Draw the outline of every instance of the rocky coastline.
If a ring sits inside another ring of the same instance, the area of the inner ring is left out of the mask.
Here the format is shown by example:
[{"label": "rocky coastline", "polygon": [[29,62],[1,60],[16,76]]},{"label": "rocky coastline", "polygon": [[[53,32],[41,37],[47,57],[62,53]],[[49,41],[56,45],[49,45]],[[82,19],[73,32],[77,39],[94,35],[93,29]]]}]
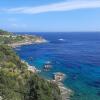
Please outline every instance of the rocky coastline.
[{"label": "rocky coastline", "polygon": [[[70,100],[70,97],[73,95],[73,91],[67,87],[65,87],[62,81],[65,79],[66,75],[60,72],[58,72],[54,73],[54,75],[53,80],[47,80],[50,82],[58,85],[59,89],[60,89],[61,95],[62,100]],[[32,72],[33,73],[39,73],[42,71],[40,70],[39,70],[34,66],[29,65],[26,61],[21,61],[24,63],[28,66],[28,70]]]}]

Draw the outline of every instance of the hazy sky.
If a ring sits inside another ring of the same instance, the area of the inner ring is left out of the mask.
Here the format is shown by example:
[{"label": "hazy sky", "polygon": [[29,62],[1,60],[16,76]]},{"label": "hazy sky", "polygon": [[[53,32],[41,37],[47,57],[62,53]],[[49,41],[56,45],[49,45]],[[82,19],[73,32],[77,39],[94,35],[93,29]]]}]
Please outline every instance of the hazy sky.
[{"label": "hazy sky", "polygon": [[26,31],[35,32],[54,31],[58,31],[56,32],[63,31],[100,31],[100,0],[1,0],[0,3],[0,27],[9,31],[21,31],[25,32]]}]

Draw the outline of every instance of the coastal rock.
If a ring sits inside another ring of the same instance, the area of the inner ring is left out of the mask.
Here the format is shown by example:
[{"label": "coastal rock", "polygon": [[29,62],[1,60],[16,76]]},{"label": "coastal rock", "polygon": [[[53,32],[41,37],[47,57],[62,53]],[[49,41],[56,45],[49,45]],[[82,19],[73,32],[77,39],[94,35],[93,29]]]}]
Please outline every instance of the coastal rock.
[{"label": "coastal rock", "polygon": [[55,74],[54,72],[54,80],[51,81],[54,82],[58,85],[58,86],[60,90],[61,94],[62,100],[70,100],[70,96],[73,95],[73,91],[70,89],[64,86],[65,85],[61,82],[65,77],[66,75],[65,74],[60,72],[56,72]]},{"label": "coastal rock", "polygon": [[55,74],[54,72],[54,80],[59,82],[60,81],[61,81],[65,78],[65,74],[64,74],[60,72],[56,72]]},{"label": "coastal rock", "polygon": [[70,100],[70,97],[73,93],[71,89],[65,87],[63,83],[59,82],[58,81],[58,86],[61,92],[61,94],[62,100]]}]

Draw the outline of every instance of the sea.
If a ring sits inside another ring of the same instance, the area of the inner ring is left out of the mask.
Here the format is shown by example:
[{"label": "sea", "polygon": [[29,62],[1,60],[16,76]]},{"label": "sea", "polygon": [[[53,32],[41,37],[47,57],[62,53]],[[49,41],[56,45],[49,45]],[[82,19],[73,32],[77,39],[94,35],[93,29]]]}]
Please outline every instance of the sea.
[{"label": "sea", "polygon": [[[16,53],[20,56],[20,58],[24,60],[30,64],[30,65],[35,66],[40,70],[41,70],[41,73],[39,73],[40,76],[46,79],[53,79],[53,77],[55,72],[61,72],[65,74],[66,76],[64,80],[62,81],[66,87],[72,89],[70,90],[74,91],[74,96],[71,97],[71,100],[100,100],[100,32],[27,32],[27,34],[32,34],[31,35],[35,34],[44,38],[48,40],[48,43],[38,44],[33,44],[19,47],[15,48]],[[52,64],[52,69],[49,71],[43,71],[44,64],[48,61],[50,61]],[[26,34],[25,32],[19,32],[15,34]],[[31,57],[32,59],[30,60],[29,58]]]}]

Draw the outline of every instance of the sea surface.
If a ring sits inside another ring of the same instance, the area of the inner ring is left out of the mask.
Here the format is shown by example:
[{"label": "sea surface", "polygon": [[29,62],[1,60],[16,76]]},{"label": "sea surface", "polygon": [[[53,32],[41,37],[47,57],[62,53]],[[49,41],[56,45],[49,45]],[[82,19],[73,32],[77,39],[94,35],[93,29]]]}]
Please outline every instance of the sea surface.
[{"label": "sea surface", "polygon": [[[52,33],[44,32],[46,33],[41,32],[37,33],[30,33],[29,31],[29,34],[35,34],[41,36],[42,36],[49,41],[48,43],[40,44],[35,44],[19,47],[15,49],[17,53],[21,58],[22,59],[26,61],[31,65],[34,65],[39,69],[43,71],[40,73],[40,76],[45,78],[48,79],[52,79],[53,77],[53,73],[57,72],[61,72],[67,75],[63,82],[65,86],[73,90],[74,92],[74,96],[70,99],[73,100],[100,100],[100,33],[98,32],[65,32],[56,32]],[[52,63],[52,68],[50,71],[46,72],[44,72],[43,69],[45,62],[48,62],[46,61],[51,61]],[[22,33],[16,33],[19,34],[25,34],[24,32]],[[28,58],[32,57],[32,59],[31,60]]]}]

